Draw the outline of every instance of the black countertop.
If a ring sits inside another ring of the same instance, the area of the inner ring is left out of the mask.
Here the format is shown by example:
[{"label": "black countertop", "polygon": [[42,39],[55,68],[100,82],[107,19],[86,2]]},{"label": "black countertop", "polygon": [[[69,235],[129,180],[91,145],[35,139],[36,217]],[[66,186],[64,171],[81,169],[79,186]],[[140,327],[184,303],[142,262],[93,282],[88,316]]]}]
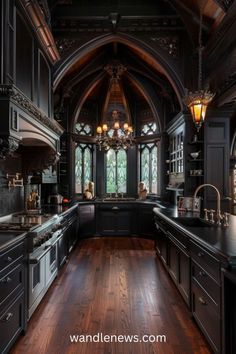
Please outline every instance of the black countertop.
[{"label": "black countertop", "polygon": [[230,266],[236,267],[236,215],[230,215],[229,220],[229,227],[213,225],[209,227],[203,227],[185,226],[179,223],[176,219],[178,217],[188,217],[199,216],[191,212],[185,213],[179,213],[176,207],[163,209],[157,208],[153,209],[155,213],[167,221],[172,224],[186,234],[192,239],[196,241],[217,255]]},{"label": "black countertop", "polygon": [[12,246],[22,240],[26,237],[26,233],[24,232],[8,232],[0,231],[0,251],[2,251],[10,246]]}]

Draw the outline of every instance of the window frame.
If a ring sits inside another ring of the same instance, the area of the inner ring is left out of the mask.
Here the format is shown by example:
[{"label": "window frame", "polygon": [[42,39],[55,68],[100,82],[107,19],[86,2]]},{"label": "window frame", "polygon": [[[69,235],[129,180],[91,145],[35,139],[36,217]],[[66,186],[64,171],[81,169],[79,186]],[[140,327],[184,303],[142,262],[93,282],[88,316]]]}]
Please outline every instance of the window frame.
[{"label": "window frame", "polygon": [[[138,158],[139,164],[139,169],[138,173],[139,179],[138,183],[142,181],[142,151],[146,149],[147,148],[149,152],[149,179],[149,189],[147,194],[150,195],[158,195],[159,187],[159,183],[158,176],[160,175],[158,166],[159,158],[159,140],[151,140],[153,141],[147,140],[149,141],[146,141],[139,143],[138,147],[139,159]],[[157,153],[156,157],[157,161],[157,179],[156,186],[157,192],[152,192],[152,151],[155,147],[157,149]]]},{"label": "window frame", "polygon": [[[78,195],[83,195],[83,194],[85,190],[85,185],[86,181],[84,179],[84,156],[87,149],[91,150],[90,151],[91,157],[91,161],[90,172],[91,180],[93,180],[94,170],[94,145],[90,143],[77,142],[75,148],[75,167],[74,171],[75,179],[75,194]],[[76,151],[78,147],[80,147],[82,151],[82,161],[81,184],[81,192],[77,192],[76,189]]]}]

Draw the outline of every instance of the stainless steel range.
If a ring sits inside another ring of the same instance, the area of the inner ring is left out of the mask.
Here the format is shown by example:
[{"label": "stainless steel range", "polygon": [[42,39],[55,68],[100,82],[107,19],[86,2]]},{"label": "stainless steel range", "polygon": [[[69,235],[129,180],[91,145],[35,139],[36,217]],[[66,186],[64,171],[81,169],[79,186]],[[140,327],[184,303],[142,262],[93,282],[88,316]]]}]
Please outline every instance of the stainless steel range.
[{"label": "stainless steel range", "polygon": [[0,219],[0,232],[8,233],[17,232],[27,232],[27,238],[28,260],[29,264],[28,271],[28,318],[30,318],[45,294],[58,272],[58,243],[62,234],[63,230],[62,218],[58,215],[40,214],[34,214],[20,213],[1,218]]},{"label": "stainless steel range", "polygon": [[62,219],[57,214],[41,225],[29,231],[27,236],[28,240],[29,262],[29,280],[28,313],[28,317],[30,318],[40,302],[56,276],[58,271],[58,244],[63,228],[61,223]]}]

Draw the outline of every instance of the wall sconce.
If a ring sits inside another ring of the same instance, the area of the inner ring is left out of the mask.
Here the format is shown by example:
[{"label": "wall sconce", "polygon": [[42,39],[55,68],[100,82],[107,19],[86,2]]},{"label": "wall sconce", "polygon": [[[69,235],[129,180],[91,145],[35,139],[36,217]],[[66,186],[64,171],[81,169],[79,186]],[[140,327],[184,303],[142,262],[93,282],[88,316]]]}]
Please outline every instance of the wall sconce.
[{"label": "wall sconce", "polygon": [[7,174],[6,177],[8,181],[8,188],[10,189],[11,187],[15,188],[16,187],[23,187],[23,178],[19,178],[21,177],[21,173],[16,173],[15,175],[11,175]]}]

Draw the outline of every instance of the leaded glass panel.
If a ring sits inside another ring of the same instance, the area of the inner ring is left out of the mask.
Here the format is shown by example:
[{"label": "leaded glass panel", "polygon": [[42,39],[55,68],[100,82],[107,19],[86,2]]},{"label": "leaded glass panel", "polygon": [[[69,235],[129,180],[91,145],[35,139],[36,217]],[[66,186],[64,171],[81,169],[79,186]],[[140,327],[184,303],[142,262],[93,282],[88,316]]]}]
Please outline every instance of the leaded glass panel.
[{"label": "leaded glass panel", "polygon": [[143,124],[141,128],[141,136],[150,135],[157,133],[157,124],[154,122],[148,122],[150,123]]},{"label": "leaded glass panel", "polygon": [[81,194],[87,186],[88,182],[92,180],[92,164],[93,166],[92,157],[92,146],[87,144],[80,144],[76,147],[75,152],[75,191],[77,194]]},{"label": "leaded glass panel", "polygon": [[116,155],[114,150],[110,149],[107,153],[106,160],[106,177],[107,181],[106,185],[107,193],[115,193],[116,191]]},{"label": "leaded glass panel", "polygon": [[92,136],[92,126],[86,123],[80,122],[78,122],[75,127],[76,133],[80,135]]},{"label": "leaded glass panel", "polygon": [[116,151],[110,148],[106,155],[106,192],[109,193],[126,193],[127,189],[127,156],[126,151],[121,149],[121,150]]},{"label": "leaded glass panel", "polygon": [[89,147],[86,147],[84,151],[84,183],[87,187],[89,181],[91,181],[92,180],[91,175],[92,157],[91,151]]},{"label": "leaded glass panel", "polygon": [[82,150],[80,146],[78,146],[75,151],[75,189],[76,193],[82,193]]},{"label": "leaded glass panel", "polygon": [[157,194],[157,180],[158,176],[157,167],[157,148],[155,145],[151,151],[151,183],[152,187],[151,188],[151,192]]},{"label": "leaded glass panel", "polygon": [[148,193],[153,193],[157,194],[158,190],[158,149],[156,143],[146,143],[148,144],[144,144],[140,145],[140,181],[143,181],[148,191]]},{"label": "leaded glass panel", "polygon": [[127,156],[125,151],[123,150],[119,150],[117,153],[117,180],[118,192],[121,193],[126,193],[127,175]]},{"label": "leaded glass panel", "polygon": [[149,193],[149,149],[146,147],[142,150],[141,155],[141,182],[142,180],[145,184],[148,191]]}]

